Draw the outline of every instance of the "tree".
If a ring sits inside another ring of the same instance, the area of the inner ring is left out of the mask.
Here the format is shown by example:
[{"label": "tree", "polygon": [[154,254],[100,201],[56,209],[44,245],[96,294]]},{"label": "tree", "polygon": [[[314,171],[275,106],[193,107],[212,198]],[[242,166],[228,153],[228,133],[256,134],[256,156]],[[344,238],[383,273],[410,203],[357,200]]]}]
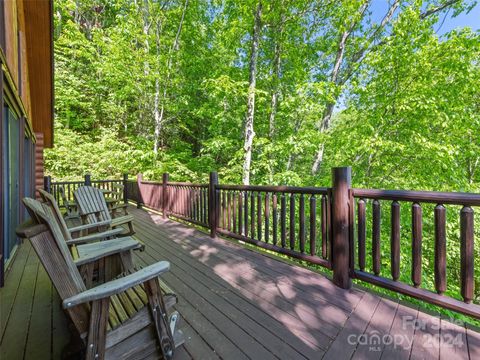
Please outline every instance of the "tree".
[{"label": "tree", "polygon": [[249,84],[247,98],[247,111],[245,123],[244,161],[243,170],[243,184],[248,185],[250,182],[250,174],[253,140],[255,136],[254,127],[255,103],[256,82],[257,72],[257,64],[258,60],[259,44],[262,28],[262,2],[258,1],[255,12],[253,29],[252,33],[251,48],[249,67]]}]

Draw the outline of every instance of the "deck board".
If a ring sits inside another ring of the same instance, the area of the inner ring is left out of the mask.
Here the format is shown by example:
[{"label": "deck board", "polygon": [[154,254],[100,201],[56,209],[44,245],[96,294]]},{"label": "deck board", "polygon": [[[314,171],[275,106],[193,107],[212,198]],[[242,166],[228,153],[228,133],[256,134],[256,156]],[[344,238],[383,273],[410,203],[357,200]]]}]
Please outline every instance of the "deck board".
[{"label": "deck board", "polygon": [[[480,335],[475,328],[451,323],[434,314],[426,313],[407,303],[384,298],[358,287],[346,291],[334,286],[330,280],[321,274],[220,238],[212,239],[206,234],[186,225],[170,220],[165,220],[159,215],[130,207],[130,211],[135,217],[136,236],[146,244],[145,252],[135,252],[135,260],[141,267],[164,259],[171,261],[171,270],[162,279],[178,294],[179,302],[176,307],[182,317],[180,327],[185,333],[186,343],[176,354],[175,359],[368,359],[475,359],[480,357]],[[69,342],[67,321],[61,309],[58,297],[28,241],[20,247],[6,279],[6,285],[0,292],[1,313],[0,324],[0,357],[7,359],[60,359],[63,347]],[[382,344],[372,347],[364,343],[352,342],[351,339],[370,338],[375,335],[387,335],[401,337],[405,345]],[[458,347],[448,347],[446,341],[457,336],[460,341]],[[420,321],[424,326],[413,326],[415,321]]]}]

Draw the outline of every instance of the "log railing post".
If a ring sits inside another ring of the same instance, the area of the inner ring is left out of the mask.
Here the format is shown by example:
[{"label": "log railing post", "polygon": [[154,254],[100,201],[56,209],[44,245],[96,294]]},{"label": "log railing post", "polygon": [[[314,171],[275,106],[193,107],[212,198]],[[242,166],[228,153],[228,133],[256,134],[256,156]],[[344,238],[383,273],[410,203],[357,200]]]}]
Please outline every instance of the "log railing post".
[{"label": "log railing post", "polygon": [[143,174],[139,173],[138,175],[137,173],[137,194],[136,199],[137,205],[137,209],[141,209],[143,204],[142,203],[141,189],[141,185],[143,178]]},{"label": "log railing post", "polygon": [[84,177],[84,185],[87,186],[91,186],[91,176],[90,174],[86,174]]},{"label": "log railing post", "polygon": [[128,191],[127,186],[128,178],[128,174],[123,174],[123,199],[125,204],[129,203],[128,202]]},{"label": "log railing post", "polygon": [[48,192],[49,194],[51,191],[51,176],[44,176],[44,190]]},{"label": "log railing post", "polygon": [[216,235],[216,230],[218,222],[217,213],[217,207],[218,205],[216,201],[216,185],[218,185],[218,176],[217,172],[210,172],[208,192],[209,197],[208,210],[209,221],[210,231],[210,235],[213,239]]},{"label": "log railing post", "polygon": [[167,217],[169,196],[168,191],[168,186],[167,186],[169,178],[169,174],[167,173],[163,173],[162,180],[162,216],[165,220]]},{"label": "log railing post", "polygon": [[332,255],[333,281],[336,285],[344,289],[349,289],[351,286],[349,263],[350,258],[349,233],[350,226],[349,221],[349,200],[350,202],[349,192],[351,188],[351,167],[338,167],[332,169],[332,230],[333,234]]}]

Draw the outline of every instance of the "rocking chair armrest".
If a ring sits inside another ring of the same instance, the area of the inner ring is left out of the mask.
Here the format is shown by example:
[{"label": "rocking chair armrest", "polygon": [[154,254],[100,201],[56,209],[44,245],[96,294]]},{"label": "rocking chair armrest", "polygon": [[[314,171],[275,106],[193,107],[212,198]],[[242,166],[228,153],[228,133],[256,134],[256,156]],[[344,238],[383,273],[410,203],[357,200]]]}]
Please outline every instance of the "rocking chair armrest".
[{"label": "rocking chair armrest", "polygon": [[108,226],[110,225],[110,221],[102,221],[100,222],[92,223],[88,223],[86,224],[73,227],[72,227],[68,229],[70,233],[76,232],[89,229],[94,228],[101,226]]},{"label": "rocking chair armrest", "polygon": [[27,220],[29,221],[23,223],[16,228],[16,235],[23,239],[28,239],[48,230],[47,226],[43,224],[37,224],[31,220]]},{"label": "rocking chair armrest", "polygon": [[93,246],[95,247],[84,255],[73,261],[77,267],[95,261],[105,258],[105,257],[121,253],[127,251],[139,248],[143,245],[139,243],[139,242],[132,238],[124,238],[120,239],[116,239],[103,241],[88,245],[89,246]]},{"label": "rocking chair armrest", "polygon": [[157,263],[144,268],[134,273],[103,284],[73,296],[64,300],[62,304],[64,309],[68,309],[81,304],[106,298],[113,296],[135,286],[147,282],[170,270],[170,263],[167,261],[161,261]]},{"label": "rocking chair armrest", "polygon": [[87,243],[102,240],[108,237],[114,236],[119,234],[124,230],[121,228],[115,228],[117,229],[113,229],[103,232],[99,233],[95,233],[90,235],[85,236],[66,241],[67,245],[71,245]]}]

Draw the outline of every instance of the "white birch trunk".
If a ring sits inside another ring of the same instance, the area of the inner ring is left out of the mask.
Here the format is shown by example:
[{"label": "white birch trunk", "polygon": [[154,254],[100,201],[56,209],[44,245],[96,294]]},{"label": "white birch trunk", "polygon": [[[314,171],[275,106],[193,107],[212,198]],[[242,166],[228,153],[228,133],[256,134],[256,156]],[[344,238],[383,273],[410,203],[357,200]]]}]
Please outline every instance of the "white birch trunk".
[{"label": "white birch trunk", "polygon": [[[165,104],[167,96],[167,91],[168,85],[170,78],[174,52],[178,50],[179,46],[179,40],[182,29],[185,16],[188,5],[189,0],[185,0],[179,25],[177,31],[175,39],[169,52],[167,63],[167,69],[166,80],[163,89],[162,100],[160,110],[158,110],[159,106],[159,100],[160,86],[159,81],[157,76],[155,87],[155,120],[154,143],[154,153],[157,154],[160,145],[161,133],[163,127]],[[159,36],[156,37],[159,39]]]},{"label": "white birch trunk", "polygon": [[257,63],[258,59],[259,43],[261,28],[261,23],[262,5],[261,0],[257,5],[255,13],[252,41],[250,62],[249,66],[250,70],[249,77],[249,85],[247,99],[247,111],[245,125],[244,154],[243,174],[242,179],[244,185],[249,185],[250,181],[250,175],[253,139],[255,135],[254,128],[255,97],[256,83]]}]

